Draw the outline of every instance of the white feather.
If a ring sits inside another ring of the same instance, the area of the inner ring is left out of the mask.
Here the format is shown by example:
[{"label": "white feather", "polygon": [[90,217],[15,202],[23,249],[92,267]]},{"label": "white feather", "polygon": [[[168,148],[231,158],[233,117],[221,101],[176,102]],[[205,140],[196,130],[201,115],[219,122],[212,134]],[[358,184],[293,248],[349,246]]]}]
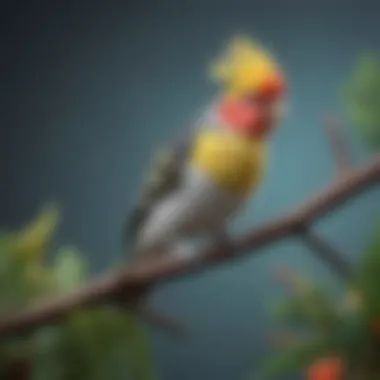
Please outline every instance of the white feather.
[{"label": "white feather", "polygon": [[192,238],[201,238],[218,233],[223,230],[230,217],[239,210],[245,200],[243,198],[231,195],[220,188],[205,175],[192,165],[188,165],[184,170],[184,175],[182,185],[177,191],[171,194],[160,202],[153,210],[141,230],[138,239],[138,252],[143,252],[144,255],[157,254],[164,251],[167,252],[171,245],[175,242]]}]

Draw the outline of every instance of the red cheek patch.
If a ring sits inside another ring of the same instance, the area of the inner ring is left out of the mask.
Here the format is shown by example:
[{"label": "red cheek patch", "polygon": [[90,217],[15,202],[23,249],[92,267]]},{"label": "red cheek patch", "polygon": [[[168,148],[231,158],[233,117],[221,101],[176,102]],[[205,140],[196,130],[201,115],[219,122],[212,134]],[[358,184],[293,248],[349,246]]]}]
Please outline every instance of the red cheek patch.
[{"label": "red cheek patch", "polygon": [[246,132],[253,132],[253,128],[259,124],[260,124],[260,112],[257,106],[255,106],[246,102],[232,101],[226,101],[221,105],[220,110],[220,114],[224,122],[232,129],[237,131]]}]

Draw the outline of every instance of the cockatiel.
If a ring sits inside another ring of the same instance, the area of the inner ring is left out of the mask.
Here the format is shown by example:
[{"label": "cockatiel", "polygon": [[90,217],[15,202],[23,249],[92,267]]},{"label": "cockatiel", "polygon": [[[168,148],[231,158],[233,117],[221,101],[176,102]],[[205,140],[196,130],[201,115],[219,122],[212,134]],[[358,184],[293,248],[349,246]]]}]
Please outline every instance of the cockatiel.
[{"label": "cockatiel", "polygon": [[153,166],[149,179],[138,201],[127,222],[127,234],[134,239],[136,256],[140,258],[163,254],[193,255],[197,252],[190,240],[202,238],[218,241],[226,236],[226,227],[231,218],[236,215],[261,184],[266,169],[268,141],[283,117],[283,107],[285,99],[285,78],[279,66],[267,51],[258,44],[244,37],[239,37],[230,41],[225,52],[212,66],[211,73],[220,85],[222,90],[207,116],[191,132],[189,137],[163,151]]}]

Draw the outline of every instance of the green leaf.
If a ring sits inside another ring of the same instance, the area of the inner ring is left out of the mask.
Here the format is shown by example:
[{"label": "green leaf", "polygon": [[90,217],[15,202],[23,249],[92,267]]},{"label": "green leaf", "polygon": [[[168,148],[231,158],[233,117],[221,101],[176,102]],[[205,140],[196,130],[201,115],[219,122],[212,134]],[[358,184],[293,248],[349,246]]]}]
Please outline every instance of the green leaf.
[{"label": "green leaf", "polygon": [[73,314],[66,322],[62,354],[66,359],[66,367],[70,369],[70,373],[73,378],[88,378],[94,380],[109,378],[115,379],[150,380],[154,379],[154,367],[149,345],[143,329],[137,319],[131,315],[112,307],[104,307],[96,309],[86,310]]},{"label": "green leaf", "polygon": [[80,286],[83,285],[87,278],[88,271],[87,270],[87,263],[80,257],[80,253],[75,248],[67,247],[58,250],[55,262],[54,269],[55,280],[60,291],[71,291]]},{"label": "green leaf", "polygon": [[285,324],[302,328],[303,327],[326,333],[330,333],[340,321],[339,311],[335,305],[335,301],[331,298],[326,290],[314,284],[308,284],[308,286],[304,286],[301,292],[295,294],[284,302],[278,304],[274,314],[279,321]]},{"label": "green leaf", "polygon": [[50,285],[46,280],[48,279],[48,271],[43,268],[39,263],[31,262],[16,254],[19,241],[19,233],[2,231],[0,234],[0,310],[4,311],[23,306],[34,298],[43,295]]},{"label": "green leaf", "polygon": [[378,148],[380,147],[380,60],[375,54],[367,54],[359,59],[348,81],[343,87],[343,98],[348,111],[349,116],[366,142],[371,146]]},{"label": "green leaf", "polygon": [[378,290],[380,286],[380,225],[376,225],[370,243],[362,256],[359,269],[358,282],[359,289],[365,308],[368,312],[370,317],[380,316],[380,294]]},{"label": "green leaf", "polygon": [[52,379],[57,380],[71,380],[66,375],[67,371],[65,358],[61,351],[64,335],[64,331],[61,326],[55,326],[53,327],[44,327],[38,330],[32,337],[31,341],[33,345],[33,353],[34,363],[31,378],[31,380],[48,380]]},{"label": "green leaf", "polygon": [[125,338],[126,338],[125,342],[129,341],[128,345],[129,347],[128,354],[129,366],[134,379],[139,380],[151,380],[156,378],[154,368],[153,355],[152,355],[148,338],[144,329],[136,317],[130,314],[123,316],[122,324]]},{"label": "green leaf", "polygon": [[[101,380],[110,378],[114,380],[155,380],[154,364],[149,343],[144,330],[137,318],[121,308],[103,306],[74,312],[58,325],[39,329],[29,337],[3,342],[0,346],[0,378],[5,377],[6,364],[9,359],[22,355],[33,356],[32,380],[73,380],[78,379]],[[66,292],[75,289],[86,281],[89,273],[87,263],[76,249],[69,247],[58,250],[53,266],[44,266],[42,260],[49,247],[56,227],[58,214],[55,208],[46,208],[35,221],[30,222],[21,232],[0,232],[0,312],[23,307],[34,299],[51,291]]]},{"label": "green leaf", "polygon": [[27,262],[37,263],[41,263],[56,232],[60,219],[60,214],[55,204],[48,204],[44,206],[35,219],[28,223],[17,235],[17,239],[15,240],[13,249],[15,254]]},{"label": "green leaf", "polygon": [[25,305],[31,298],[34,293],[35,289],[28,283],[26,273],[26,263],[13,254],[13,247],[15,236],[13,233],[7,233],[3,232],[1,235],[0,244],[0,311],[8,311]]},{"label": "green leaf", "polygon": [[[122,362],[127,363],[128,370],[131,376],[134,380],[150,380],[155,378],[153,359],[147,337],[145,331],[137,318],[125,310],[119,310],[112,308],[106,308],[102,310],[105,322],[113,332],[111,335],[116,343],[114,351],[119,359],[121,365]],[[106,326],[104,331],[107,331]]]}]

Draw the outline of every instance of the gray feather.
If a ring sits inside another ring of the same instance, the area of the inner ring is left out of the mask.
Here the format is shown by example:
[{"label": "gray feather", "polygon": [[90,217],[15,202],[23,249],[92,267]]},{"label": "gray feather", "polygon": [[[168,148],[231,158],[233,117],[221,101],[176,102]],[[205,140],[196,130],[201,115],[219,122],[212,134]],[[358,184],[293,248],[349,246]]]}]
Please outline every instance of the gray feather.
[{"label": "gray feather", "polygon": [[180,184],[183,167],[187,160],[192,144],[192,138],[179,142],[159,152],[154,159],[146,180],[143,185],[139,198],[134,207],[128,216],[125,227],[125,236],[130,239],[135,239],[139,230],[149,216],[152,210],[159,201],[177,189]]},{"label": "gray feather", "polygon": [[201,113],[196,119],[190,131],[190,135],[180,141],[178,141],[165,149],[156,156],[148,173],[148,177],[144,183],[138,200],[128,216],[126,222],[124,230],[126,238],[134,239],[141,227],[147,219],[155,205],[172,192],[176,190],[180,184],[183,167],[187,160],[190,150],[192,149],[194,138],[199,130],[206,126],[218,128],[219,124],[216,110],[217,98],[206,109],[202,109]]}]

